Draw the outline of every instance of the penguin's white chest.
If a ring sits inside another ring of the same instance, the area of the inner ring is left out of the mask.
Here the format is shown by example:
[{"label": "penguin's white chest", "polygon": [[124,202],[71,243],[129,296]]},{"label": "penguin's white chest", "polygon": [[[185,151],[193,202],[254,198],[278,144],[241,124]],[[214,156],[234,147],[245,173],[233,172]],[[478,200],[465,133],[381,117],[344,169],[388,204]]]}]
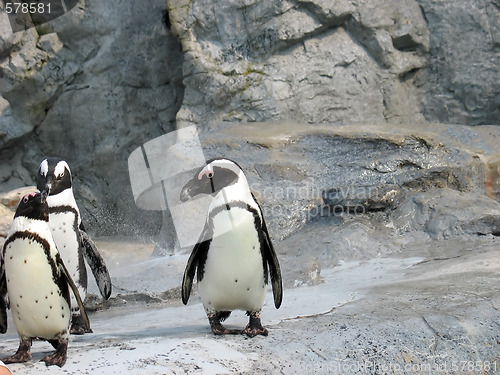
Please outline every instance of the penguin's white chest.
[{"label": "penguin's white chest", "polygon": [[70,319],[69,305],[62,296],[59,288],[53,278],[53,271],[41,244],[32,240],[19,238],[7,245],[5,256],[5,269],[8,294],[14,322],[21,337],[38,337],[48,339],[53,339],[67,335]]},{"label": "penguin's white chest", "polygon": [[79,245],[76,230],[76,218],[75,213],[69,211],[67,212],[63,212],[51,213],[50,216],[49,223],[54,241],[65,264],[74,280],[77,273],[73,274],[78,266],[78,261]]},{"label": "penguin's white chest", "polygon": [[213,220],[215,233],[219,232],[218,228],[224,228],[219,235],[212,239],[205,264],[203,278],[199,284],[200,293],[205,309],[209,311],[231,311],[237,309],[248,311],[257,311],[261,309],[265,298],[266,288],[264,277],[263,262],[260,250],[260,245],[257,231],[255,227],[253,214],[246,210],[238,208],[231,208],[216,215]]},{"label": "penguin's white chest", "polygon": [[[82,273],[80,258],[83,254],[80,254],[80,247],[79,238],[77,232],[78,230],[77,225],[78,219],[75,213],[71,211],[51,213],[49,219],[49,223],[53,238],[62,259],[72,279],[77,287],[81,297],[84,299],[86,295],[86,273]],[[70,293],[72,310],[77,310],[78,305],[73,293]]]}]

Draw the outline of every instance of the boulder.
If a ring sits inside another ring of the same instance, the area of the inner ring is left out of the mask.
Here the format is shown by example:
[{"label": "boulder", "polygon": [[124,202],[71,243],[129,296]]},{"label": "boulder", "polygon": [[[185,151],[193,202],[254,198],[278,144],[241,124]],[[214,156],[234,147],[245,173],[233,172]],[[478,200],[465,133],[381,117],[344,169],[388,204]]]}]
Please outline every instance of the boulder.
[{"label": "boulder", "polygon": [[6,238],[9,230],[11,226],[15,211],[21,198],[26,194],[32,192],[36,191],[36,187],[34,186],[20,188],[6,193],[0,193],[0,250],[2,247],[4,238]]},{"label": "boulder", "polygon": [[418,127],[385,124],[313,125],[285,122],[281,123],[255,123],[239,124],[221,123],[200,129],[200,138],[206,157],[225,156],[237,161],[243,168],[268,220],[268,226],[275,239],[283,240],[319,218],[331,219],[334,225],[351,222],[353,218],[367,217],[377,229],[383,225],[399,231],[420,231],[433,238],[482,234],[497,234],[500,220],[499,202],[485,195],[489,179],[485,172],[488,168],[485,162],[498,155],[495,148],[500,136],[495,126],[473,127],[437,124],[422,125]]}]

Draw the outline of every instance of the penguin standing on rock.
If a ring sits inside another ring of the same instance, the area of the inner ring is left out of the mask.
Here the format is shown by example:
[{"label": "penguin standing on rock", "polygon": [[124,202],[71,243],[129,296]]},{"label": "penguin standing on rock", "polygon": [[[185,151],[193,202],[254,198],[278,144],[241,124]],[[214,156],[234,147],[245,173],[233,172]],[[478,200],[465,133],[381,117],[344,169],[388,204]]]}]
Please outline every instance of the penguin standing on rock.
[{"label": "penguin standing on rock", "polygon": [[[267,335],[268,331],[261,325],[260,314],[265,298],[268,281],[270,275],[274,298],[275,307],[279,308],[282,301],[282,279],[278,259],[270,239],[261,209],[250,190],[244,173],[236,163],[228,159],[219,158],[208,161],[206,165],[196,172],[194,178],[185,184],[181,191],[180,197],[181,201],[186,201],[199,194],[209,194],[213,196],[208,212],[204,229],[188,260],[182,283],[182,302],[187,305],[196,272],[200,295],[213,333],[217,335],[243,333],[250,337],[258,335]],[[224,327],[221,322],[228,318],[232,310],[244,310],[249,316],[249,322],[244,330],[231,330]]]},{"label": "penguin standing on rock", "polygon": [[[56,158],[46,158],[40,165],[37,177],[37,189],[48,194],[47,201],[49,208],[49,223],[55,243],[68,270],[78,288],[81,298],[85,299],[87,291],[87,273],[84,259],[89,264],[102,297],[108,299],[111,293],[112,286],[110,277],[105,263],[92,240],[85,231],[73,193],[72,186],[72,177],[68,164],[63,160]],[[71,298],[72,319],[71,334],[82,334],[92,331],[84,326],[75,298]]]},{"label": "penguin standing on rock", "polygon": [[3,359],[4,364],[26,362],[31,358],[30,350],[33,339],[46,339],[57,351],[43,358],[47,366],[54,365],[63,366],[66,359],[71,317],[70,308],[70,294],[69,287],[71,287],[81,312],[82,324],[89,329],[89,322],[76,286],[73,282],[58,252],[49,227],[49,214],[45,193],[29,193],[22,198],[16,211],[12,225],[2,250],[0,273],[0,332],[5,333],[7,329],[7,321],[6,306],[10,306],[14,322],[20,337],[20,346],[13,356]]}]

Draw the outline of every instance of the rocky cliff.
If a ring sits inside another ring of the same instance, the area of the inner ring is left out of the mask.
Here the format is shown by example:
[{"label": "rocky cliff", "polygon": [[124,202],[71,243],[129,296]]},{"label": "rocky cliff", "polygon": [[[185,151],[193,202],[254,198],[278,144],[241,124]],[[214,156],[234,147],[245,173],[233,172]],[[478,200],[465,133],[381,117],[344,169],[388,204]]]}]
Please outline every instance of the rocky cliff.
[{"label": "rocky cliff", "polygon": [[[438,229],[429,223],[436,204],[434,188],[445,188],[449,202],[473,200],[499,207],[484,194],[489,185],[491,199],[497,195],[498,152],[490,143],[499,135],[498,127],[471,128],[451,125],[498,125],[500,110],[499,80],[500,14],[498,1],[361,0],[353,1],[294,0],[290,1],[185,0],[136,2],[84,0],[64,15],[38,27],[13,33],[6,15],[0,12],[0,179],[2,192],[33,184],[38,164],[47,154],[65,158],[72,168],[77,196],[88,228],[99,234],[155,234],[161,226],[161,214],[138,209],[133,202],[127,167],[128,155],[147,141],[181,126],[198,124],[208,155],[224,153],[247,165],[256,183],[278,186],[283,179],[300,187],[309,176],[322,184],[316,202],[292,201],[291,227],[280,213],[270,216],[277,238],[283,238],[303,227],[305,211],[345,204],[356,191],[375,187],[378,194],[393,194],[398,204],[362,203],[370,212],[391,211],[396,225],[425,231],[436,237],[469,233],[497,233],[498,213],[467,219],[467,230],[452,231],[459,226],[451,217]],[[281,161],[261,137],[255,143],[249,140],[277,121],[268,137],[286,137],[295,148]],[[423,215],[408,219],[407,212],[419,212]],[[339,124],[349,124],[348,136]],[[296,124],[306,124],[299,133]],[[235,133],[228,138],[228,127]]]},{"label": "rocky cliff", "polygon": [[6,15],[1,13],[0,62],[0,150],[2,191],[33,184],[38,165],[45,156],[58,156],[67,160],[74,175],[76,192],[88,226],[102,233],[115,233],[117,229],[142,232],[149,227],[143,223],[148,213],[137,210],[132,198],[127,168],[127,158],[131,151],[148,140],[175,128],[175,116],[183,98],[182,71],[182,54],[177,40],[170,32],[165,23],[166,8],[163,0],[145,2],[99,1],[81,2],[66,14],[50,22],[23,32],[11,33]]},{"label": "rocky cliff", "polygon": [[423,120],[459,124],[497,124],[499,115],[498,58],[500,32],[498,1],[432,1],[422,0],[384,1],[380,0],[358,1],[344,0],[333,2],[319,0],[269,1],[182,1],[168,1],[172,30],[181,42],[184,53],[184,79],[186,90],[183,105],[177,116],[179,124],[190,123],[198,124],[213,120],[234,121],[264,121],[288,119],[310,123],[371,121],[376,122],[418,122]]}]

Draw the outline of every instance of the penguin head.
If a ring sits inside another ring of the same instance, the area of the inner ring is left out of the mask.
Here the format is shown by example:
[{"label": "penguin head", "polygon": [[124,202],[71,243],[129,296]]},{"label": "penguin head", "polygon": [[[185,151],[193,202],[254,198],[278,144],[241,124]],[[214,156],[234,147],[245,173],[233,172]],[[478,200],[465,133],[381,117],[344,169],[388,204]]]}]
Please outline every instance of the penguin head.
[{"label": "penguin head", "polygon": [[231,160],[223,158],[216,158],[208,161],[206,165],[196,171],[193,178],[186,183],[181,190],[180,196],[180,200],[184,202],[200,194],[209,194],[214,195],[224,188],[236,184],[243,174],[242,170],[237,163]]},{"label": "penguin head", "polygon": [[72,176],[68,164],[64,160],[57,158],[48,158],[43,160],[39,168],[37,178],[37,189],[42,192],[44,191],[49,195],[56,195],[63,191],[72,187]]},{"label": "penguin head", "polygon": [[46,200],[47,194],[44,192],[30,193],[23,196],[19,203],[14,217],[24,217],[30,219],[46,221],[48,222],[49,216],[49,212],[48,205]]}]

